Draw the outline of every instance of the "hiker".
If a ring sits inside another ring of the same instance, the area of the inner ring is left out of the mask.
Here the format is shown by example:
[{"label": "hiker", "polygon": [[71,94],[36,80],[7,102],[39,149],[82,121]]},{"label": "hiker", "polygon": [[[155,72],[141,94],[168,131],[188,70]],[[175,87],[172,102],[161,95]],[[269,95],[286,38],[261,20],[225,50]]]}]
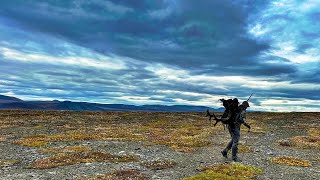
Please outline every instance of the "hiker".
[{"label": "hiker", "polygon": [[229,150],[232,149],[232,160],[236,162],[238,162],[240,161],[238,157],[237,157],[239,138],[240,140],[240,128],[241,124],[243,124],[250,129],[252,127],[245,122],[246,120],[246,110],[249,106],[250,108],[248,101],[244,101],[238,108],[235,116],[233,122],[228,124],[228,129],[231,136],[231,140],[223,151],[221,151],[222,155],[226,158]]}]

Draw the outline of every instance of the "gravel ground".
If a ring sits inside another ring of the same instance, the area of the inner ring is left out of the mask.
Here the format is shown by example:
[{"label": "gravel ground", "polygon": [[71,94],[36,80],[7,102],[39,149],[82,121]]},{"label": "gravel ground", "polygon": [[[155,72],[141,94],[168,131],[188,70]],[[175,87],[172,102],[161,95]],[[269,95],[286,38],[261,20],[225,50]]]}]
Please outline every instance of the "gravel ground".
[{"label": "gravel ground", "polygon": [[[65,142],[51,143],[50,146],[54,147],[58,147],[70,145],[84,145],[89,146],[94,150],[109,152],[113,154],[130,154],[139,156],[142,161],[148,161],[158,159],[167,159],[175,161],[177,164],[172,168],[161,170],[151,170],[139,164],[139,162],[121,163],[85,163],[42,170],[33,169],[29,168],[31,162],[38,159],[50,156],[41,152],[34,148],[13,144],[12,141],[20,137],[31,134],[52,133],[56,133],[54,128],[48,128],[38,129],[27,127],[21,127],[17,128],[4,128],[0,129],[0,135],[6,136],[7,140],[0,142],[0,159],[10,159],[19,160],[16,164],[5,167],[0,167],[0,176],[2,180],[11,179],[55,179],[59,180],[66,179],[70,179],[87,178],[117,170],[122,169],[139,169],[151,179],[166,179],[170,180],[179,179],[197,174],[200,166],[225,163],[225,159],[221,156],[220,152],[224,147],[229,139],[229,135],[227,131],[221,131],[216,135],[211,137],[212,145],[207,147],[199,148],[194,152],[190,153],[186,153],[176,152],[163,145],[157,145],[147,146],[140,142],[121,142],[95,141]],[[266,133],[248,133],[242,132],[240,143],[250,146],[254,151],[250,153],[243,153],[238,155],[245,165],[252,165],[262,169],[264,173],[255,178],[260,180],[271,179],[285,179],[296,180],[294,179],[316,180],[320,179],[320,149],[300,149],[284,147],[279,146],[276,141],[298,135],[306,135],[306,129],[300,129],[284,128],[283,126],[290,124],[294,126],[300,123],[308,124],[309,123],[316,127],[320,127],[319,124],[320,119],[314,118],[314,121],[306,121],[302,119],[274,121],[268,121]],[[312,163],[312,167],[300,167],[271,164],[270,158],[278,156],[292,156],[308,160]]]}]

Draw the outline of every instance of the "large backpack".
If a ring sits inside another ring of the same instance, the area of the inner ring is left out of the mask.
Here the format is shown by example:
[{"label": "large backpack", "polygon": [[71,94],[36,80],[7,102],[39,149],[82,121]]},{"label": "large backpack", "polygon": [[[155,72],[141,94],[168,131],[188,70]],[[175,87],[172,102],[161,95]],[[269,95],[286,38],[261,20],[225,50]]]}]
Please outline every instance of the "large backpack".
[{"label": "large backpack", "polygon": [[221,118],[222,119],[227,119],[221,122],[224,124],[234,124],[236,120],[237,115],[239,112],[238,104],[238,99],[234,98],[235,99],[231,99],[225,100],[221,99],[222,103],[223,101],[223,105],[225,108],[225,110]]},{"label": "large backpack", "polygon": [[209,120],[211,124],[211,118],[214,117],[214,118],[216,121],[217,122],[213,125],[216,126],[217,123],[221,121],[224,124],[232,125],[235,124],[236,118],[237,115],[239,110],[238,107],[238,99],[236,98],[232,99],[224,100],[226,99],[220,99],[221,103],[222,102],[225,109],[223,115],[219,118],[216,117],[214,113],[212,113],[212,116],[209,112],[209,110],[207,110],[207,116],[209,116]]}]

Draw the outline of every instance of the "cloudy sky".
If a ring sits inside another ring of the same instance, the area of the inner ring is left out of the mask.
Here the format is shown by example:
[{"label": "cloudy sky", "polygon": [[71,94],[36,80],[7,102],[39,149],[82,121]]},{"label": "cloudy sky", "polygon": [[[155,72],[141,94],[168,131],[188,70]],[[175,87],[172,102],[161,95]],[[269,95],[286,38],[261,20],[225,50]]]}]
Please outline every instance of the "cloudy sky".
[{"label": "cloudy sky", "polygon": [[201,0],[67,0],[38,1],[32,0],[12,0],[1,2],[0,13],[0,94],[13,96],[28,100],[65,100],[107,103],[144,104],[161,104],[166,105],[181,104],[220,107],[219,98],[238,98],[244,101],[252,92],[251,110],[282,111],[320,111],[320,0]]}]

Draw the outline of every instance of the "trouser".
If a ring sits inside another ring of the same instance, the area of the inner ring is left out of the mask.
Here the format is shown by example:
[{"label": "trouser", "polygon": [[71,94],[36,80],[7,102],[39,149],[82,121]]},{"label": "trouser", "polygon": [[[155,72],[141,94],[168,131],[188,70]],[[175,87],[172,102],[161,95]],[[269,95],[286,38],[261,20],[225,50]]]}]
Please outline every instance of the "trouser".
[{"label": "trouser", "polygon": [[231,136],[231,140],[228,144],[224,150],[226,152],[228,152],[231,148],[232,150],[232,159],[233,159],[237,158],[238,146],[239,141],[240,137],[240,127],[230,127],[229,125],[228,129]]}]

